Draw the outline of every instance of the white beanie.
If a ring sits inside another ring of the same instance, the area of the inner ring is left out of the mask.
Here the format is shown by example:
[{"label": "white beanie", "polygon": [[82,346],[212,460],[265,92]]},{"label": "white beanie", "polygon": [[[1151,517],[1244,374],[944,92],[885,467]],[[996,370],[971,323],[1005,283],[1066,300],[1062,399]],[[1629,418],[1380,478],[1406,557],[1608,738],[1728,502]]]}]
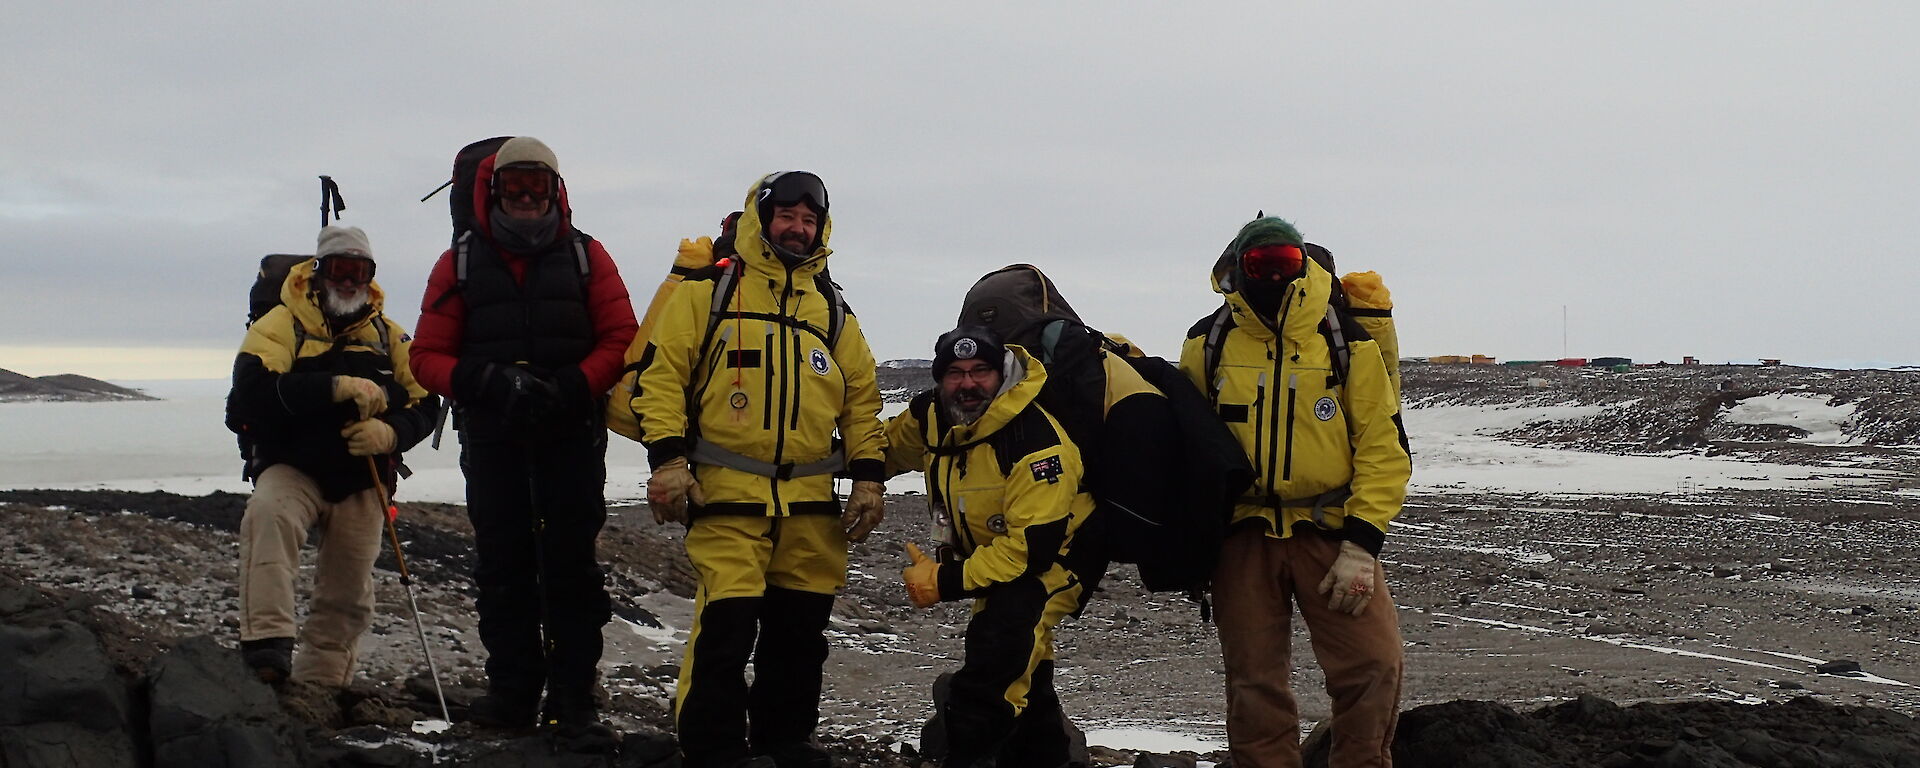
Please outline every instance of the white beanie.
[{"label": "white beanie", "polygon": [[510,165],[527,163],[543,165],[558,175],[560,171],[556,155],[545,143],[536,138],[528,136],[519,136],[508,140],[498,149],[495,158],[495,169],[502,168]]},{"label": "white beanie", "polygon": [[354,226],[330,225],[322,229],[318,235],[316,255],[322,257],[333,255],[345,255],[373,259],[368,236],[361,228]]}]

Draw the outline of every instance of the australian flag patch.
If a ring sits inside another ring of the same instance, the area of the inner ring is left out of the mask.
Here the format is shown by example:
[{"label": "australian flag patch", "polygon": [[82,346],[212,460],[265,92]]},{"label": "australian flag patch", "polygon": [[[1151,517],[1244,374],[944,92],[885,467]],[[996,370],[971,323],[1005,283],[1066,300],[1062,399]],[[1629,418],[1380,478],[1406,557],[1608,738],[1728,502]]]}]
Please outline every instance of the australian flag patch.
[{"label": "australian flag patch", "polygon": [[1059,478],[1063,473],[1063,466],[1060,457],[1055,455],[1030,463],[1029,468],[1036,481],[1043,480],[1051,484],[1059,483]]}]

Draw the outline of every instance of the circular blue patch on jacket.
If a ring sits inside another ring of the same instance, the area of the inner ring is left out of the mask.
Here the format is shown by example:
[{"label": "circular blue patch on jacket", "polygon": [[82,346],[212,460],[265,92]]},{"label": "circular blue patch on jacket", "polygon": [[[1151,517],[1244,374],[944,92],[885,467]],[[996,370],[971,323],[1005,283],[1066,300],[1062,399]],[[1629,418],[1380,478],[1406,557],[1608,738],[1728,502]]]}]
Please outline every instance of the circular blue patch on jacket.
[{"label": "circular blue patch on jacket", "polygon": [[810,365],[817,374],[825,375],[830,369],[829,356],[822,350],[814,349],[809,358]]},{"label": "circular blue patch on jacket", "polygon": [[1316,418],[1322,421],[1329,421],[1337,414],[1337,406],[1336,402],[1333,398],[1324,396],[1315,402],[1314,411]]}]

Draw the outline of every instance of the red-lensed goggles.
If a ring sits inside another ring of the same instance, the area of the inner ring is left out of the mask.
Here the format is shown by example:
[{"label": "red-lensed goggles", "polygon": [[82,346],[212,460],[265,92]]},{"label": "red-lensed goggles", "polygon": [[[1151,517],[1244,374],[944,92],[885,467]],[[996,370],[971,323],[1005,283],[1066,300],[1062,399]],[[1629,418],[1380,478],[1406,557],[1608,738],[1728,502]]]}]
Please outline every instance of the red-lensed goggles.
[{"label": "red-lensed goggles", "polygon": [[1266,281],[1290,281],[1300,274],[1305,256],[1302,246],[1291,244],[1255,246],[1242,252],[1240,261],[1243,272],[1252,279]]},{"label": "red-lensed goggles", "polygon": [[375,274],[376,264],[371,259],[342,254],[325,256],[319,260],[318,269],[323,279],[329,281],[343,283],[366,284],[371,282]]},{"label": "red-lensed goggles", "polygon": [[508,200],[527,199],[538,201],[552,199],[555,191],[555,178],[552,172],[544,168],[520,167],[510,167],[494,171],[493,179],[494,191],[499,198]]}]

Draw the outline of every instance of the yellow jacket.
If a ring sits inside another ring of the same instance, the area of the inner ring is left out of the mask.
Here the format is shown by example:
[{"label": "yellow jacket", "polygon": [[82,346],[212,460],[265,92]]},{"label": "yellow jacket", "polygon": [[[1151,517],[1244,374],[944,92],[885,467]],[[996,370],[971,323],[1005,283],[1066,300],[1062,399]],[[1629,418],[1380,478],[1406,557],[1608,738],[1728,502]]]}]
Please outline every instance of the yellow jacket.
[{"label": "yellow jacket", "polygon": [[686,275],[713,264],[713,240],[705,235],[693,240],[681,239],[673,266],[661,283],[641,318],[638,330],[625,355],[625,369],[615,385],[606,407],[606,421],[609,429],[629,439],[640,441],[638,385],[639,367],[636,363],[642,358],[651,338],[655,319]]},{"label": "yellow jacket", "polygon": [[[1328,344],[1317,328],[1326,317],[1333,276],[1310,258],[1302,275],[1286,287],[1279,317],[1263,322],[1238,292],[1213,282],[1232,310],[1232,326],[1225,338],[1212,381],[1205,381],[1205,322],[1194,328],[1183,346],[1180,367],[1210,399],[1253,463],[1257,480],[1234,510],[1233,520],[1265,519],[1271,536],[1285,538],[1300,524],[1340,532],[1343,537],[1377,554],[1391,520],[1399,514],[1412,467],[1399,420],[1398,401],[1378,344],[1371,340],[1350,341],[1351,364],[1345,385],[1336,387]],[[1343,500],[1322,495],[1350,486],[1352,496]],[[1323,517],[1315,515],[1315,499],[1326,504]]]},{"label": "yellow jacket", "polygon": [[[353,404],[334,402],[331,382],[335,376],[356,376],[376,382],[387,392],[388,408],[379,418],[395,429],[394,459],[431,432],[439,403],[415,379],[408,365],[410,341],[403,328],[383,314],[384,294],[378,284],[372,284],[368,313],[334,334],[313,293],[315,261],[309,260],[292,266],[281,290],[282,302],[250,326],[237,356],[227,410],[227,425],[241,437],[250,479],[273,464],[290,464],[315,479],[330,502],[373,486],[364,458],[349,455],[340,430],[357,417]],[[394,483],[392,462],[382,456],[384,481]]]},{"label": "yellow jacket", "polygon": [[944,553],[937,579],[942,599],[954,599],[1027,574],[1043,574],[1069,554],[1075,533],[1094,511],[1095,501],[1082,486],[1084,471],[1081,455],[1057,420],[1033,402],[1045,383],[1047,371],[1020,346],[1008,345],[1014,368],[984,415],[972,425],[947,425],[932,391],[922,393],[905,411],[892,417],[886,425],[888,467],[893,472],[923,470]]},{"label": "yellow jacket", "polygon": [[773,254],[764,238],[755,198],[760,186],[757,181],[744,204],[735,241],[743,267],[722,321],[701,354],[721,266],[691,272],[660,308],[639,366],[638,392],[631,400],[652,467],[679,456],[691,456],[706,503],[694,514],[839,514],[831,474],[792,474],[784,479],[699,460],[699,442],[745,460],[787,469],[829,461],[836,451],[836,431],[844,449],[846,471],[857,480],[884,480],[883,441],[875,363],[856,318],[849,312],[834,348],[828,350],[829,301],[816,287],[815,278],[826,266],[831,219],[822,220],[818,248],[791,269]]}]

